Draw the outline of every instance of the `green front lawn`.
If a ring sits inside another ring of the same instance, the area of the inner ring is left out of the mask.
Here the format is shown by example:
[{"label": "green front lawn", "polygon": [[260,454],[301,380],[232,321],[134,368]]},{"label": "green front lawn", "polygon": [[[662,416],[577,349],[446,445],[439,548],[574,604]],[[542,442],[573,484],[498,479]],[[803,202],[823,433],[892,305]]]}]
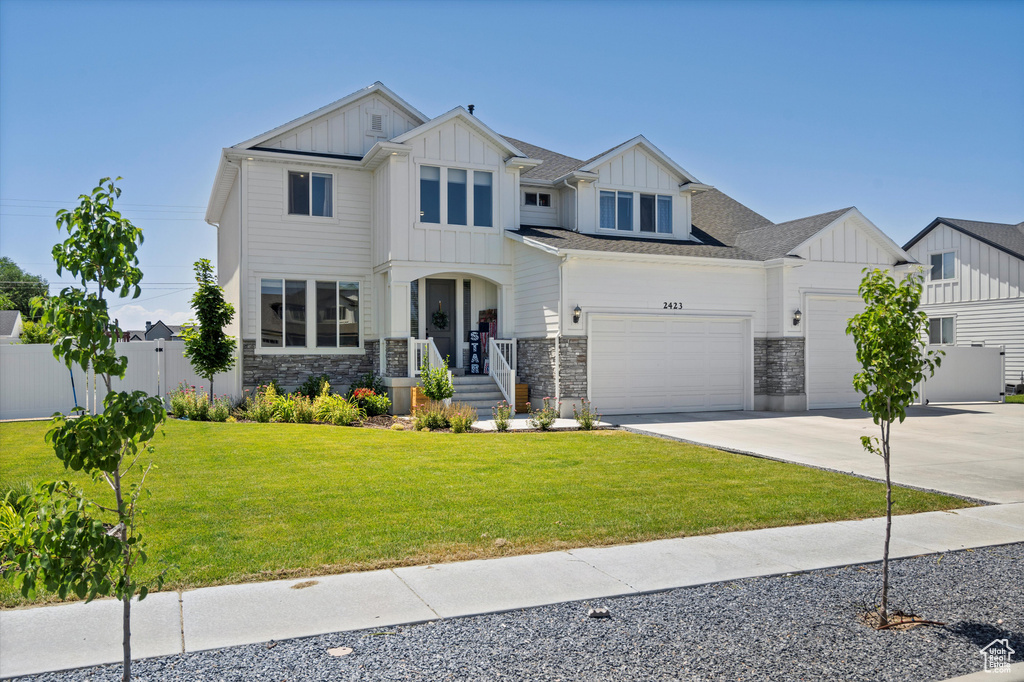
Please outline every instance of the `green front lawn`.
[{"label": "green front lawn", "polygon": [[[462,434],[399,432],[315,425],[203,423],[169,420],[155,442],[157,468],[150,475],[145,527],[151,555],[173,564],[168,585],[177,588],[576,547],[884,515],[884,485],[863,479],[617,431],[508,434]],[[43,439],[48,422],[0,423],[0,485],[28,479],[36,481],[63,476],[63,468]],[[894,494],[896,514],[968,506],[962,499],[898,488]],[[17,601],[8,585],[0,586],[0,599],[8,605]],[[156,571],[159,563],[152,560],[145,570]]]},{"label": "green front lawn", "polygon": [[1011,403],[1024,404],[1024,395],[1013,395],[1011,396],[1005,396],[1005,403]]}]

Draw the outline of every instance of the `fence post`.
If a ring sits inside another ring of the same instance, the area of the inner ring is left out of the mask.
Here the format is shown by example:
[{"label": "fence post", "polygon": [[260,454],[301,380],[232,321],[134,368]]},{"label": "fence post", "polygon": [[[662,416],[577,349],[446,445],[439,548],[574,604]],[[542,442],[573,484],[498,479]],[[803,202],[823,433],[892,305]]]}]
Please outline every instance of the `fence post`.
[{"label": "fence post", "polygon": [[157,369],[156,384],[156,395],[166,402],[163,398],[166,387],[161,384],[166,383],[166,364],[165,339],[156,339],[155,342],[154,352],[158,353],[156,364]]}]

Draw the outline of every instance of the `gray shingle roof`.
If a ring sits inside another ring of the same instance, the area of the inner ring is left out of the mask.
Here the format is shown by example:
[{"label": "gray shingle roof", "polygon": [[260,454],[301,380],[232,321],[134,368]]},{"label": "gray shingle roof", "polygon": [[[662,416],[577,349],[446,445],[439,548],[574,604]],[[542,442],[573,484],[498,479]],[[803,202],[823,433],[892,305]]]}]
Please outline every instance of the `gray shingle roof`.
[{"label": "gray shingle roof", "polygon": [[994,247],[1024,260],[1024,222],[1016,224],[1007,224],[944,218],[939,217],[904,246],[905,250],[913,246],[938,224],[943,223]]},{"label": "gray shingle roof", "polygon": [[784,257],[796,247],[827,226],[852,208],[848,207],[837,210],[744,232],[738,236],[737,245],[764,260]]},{"label": "gray shingle roof", "polygon": [[545,163],[521,173],[521,178],[551,181],[561,177],[584,165],[584,161],[571,157],[519,140],[505,136],[502,137],[531,158],[541,160]]},{"label": "gray shingle roof", "polygon": [[692,205],[692,234],[702,242],[644,238],[623,235],[583,234],[563,228],[524,226],[512,233],[558,249],[714,258],[760,261],[787,256],[792,249],[851,209],[846,208],[777,225],[717,189],[695,195]]},{"label": "gray shingle roof", "polygon": [[9,336],[13,333],[14,327],[21,312],[17,310],[4,310],[0,312],[0,336]]}]

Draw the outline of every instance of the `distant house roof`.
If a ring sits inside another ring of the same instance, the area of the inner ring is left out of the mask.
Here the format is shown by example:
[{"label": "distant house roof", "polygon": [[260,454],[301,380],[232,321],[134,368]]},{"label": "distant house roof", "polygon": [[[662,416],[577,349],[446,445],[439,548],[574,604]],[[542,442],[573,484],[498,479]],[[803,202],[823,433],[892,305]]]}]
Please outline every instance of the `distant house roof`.
[{"label": "distant house roof", "polygon": [[561,250],[573,250],[764,261],[789,256],[793,249],[849,211],[845,208],[780,224],[776,224],[720,191],[713,189],[694,195],[692,202],[692,240],[661,239],[609,234],[584,234],[563,228],[524,226],[510,234]]},{"label": "distant house roof", "polygon": [[940,224],[944,224],[955,230],[970,236],[997,249],[1024,260],[1024,222],[1016,224],[1007,224],[938,217],[923,230],[910,240],[903,248],[908,250],[926,236],[929,232]]},{"label": "distant house roof", "polygon": [[20,311],[16,310],[4,310],[0,312],[0,335],[5,337],[12,336],[19,320],[21,315]]}]

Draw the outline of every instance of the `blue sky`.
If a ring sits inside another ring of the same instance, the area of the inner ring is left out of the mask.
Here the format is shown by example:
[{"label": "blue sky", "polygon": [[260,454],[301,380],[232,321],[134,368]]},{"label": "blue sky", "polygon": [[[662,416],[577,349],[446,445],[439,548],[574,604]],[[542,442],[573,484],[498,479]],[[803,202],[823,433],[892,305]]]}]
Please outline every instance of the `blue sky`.
[{"label": "blue sky", "polygon": [[187,317],[193,261],[216,255],[215,229],[201,220],[221,150],[380,80],[429,116],[473,102],[478,116],[501,133],[584,159],[641,132],[690,172],[777,222],[853,205],[901,244],[939,215],[1000,222],[1024,221],[1024,2],[653,2],[436,3],[250,2],[60,2],[0,0],[0,253],[57,284],[49,251],[58,238],[52,214],[107,175],[122,175],[124,211],[146,234],[141,260],[146,285],[142,297],[115,311],[127,328],[158,317],[175,323]]}]

